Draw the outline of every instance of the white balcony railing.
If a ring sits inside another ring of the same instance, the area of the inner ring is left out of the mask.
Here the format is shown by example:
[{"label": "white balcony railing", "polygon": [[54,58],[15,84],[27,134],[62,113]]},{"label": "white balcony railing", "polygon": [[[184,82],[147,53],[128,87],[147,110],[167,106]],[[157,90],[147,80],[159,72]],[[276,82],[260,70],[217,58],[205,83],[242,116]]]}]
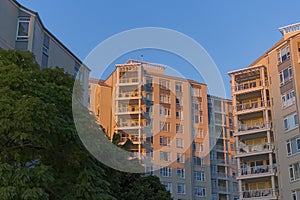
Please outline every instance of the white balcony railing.
[{"label": "white balcony railing", "polygon": [[272,197],[277,195],[277,193],[274,189],[270,188],[263,188],[265,189],[249,190],[242,191],[242,196],[244,199],[248,199],[248,198],[250,199],[258,197],[258,198],[261,197]]},{"label": "white balcony railing", "polygon": [[274,165],[262,165],[260,166],[255,166],[253,167],[245,166],[240,169],[240,176],[246,176],[250,175],[265,174],[276,173],[277,169],[278,168]]},{"label": "white balcony railing", "polygon": [[124,98],[135,97],[139,97],[139,93],[137,92],[120,92],[119,95],[120,98]]},{"label": "white balcony railing", "polygon": [[[236,92],[238,91],[247,90],[255,88],[262,86],[263,81],[247,81],[249,82],[244,82],[235,86],[234,88]],[[267,86],[267,81],[266,84]]]},{"label": "white balcony railing", "polygon": [[239,146],[238,153],[240,154],[244,154],[256,152],[260,152],[273,150],[274,146],[274,144],[270,143],[266,143],[250,145],[247,145],[243,143],[240,143]]},{"label": "white balcony railing", "polygon": [[253,101],[255,102],[243,103],[236,106],[236,110],[237,112],[242,111],[256,109],[256,108],[269,107],[270,105],[270,101]]},{"label": "white balcony railing", "polygon": [[243,124],[240,124],[238,127],[238,132],[239,132],[254,130],[268,128],[270,127],[271,123],[272,122],[266,122],[260,121],[262,122],[255,122]]}]

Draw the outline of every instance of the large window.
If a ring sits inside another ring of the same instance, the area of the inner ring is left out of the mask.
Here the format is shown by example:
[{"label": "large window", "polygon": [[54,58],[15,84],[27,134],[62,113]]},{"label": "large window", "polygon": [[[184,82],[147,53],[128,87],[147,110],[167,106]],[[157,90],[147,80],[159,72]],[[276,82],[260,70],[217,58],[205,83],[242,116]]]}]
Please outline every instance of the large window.
[{"label": "large window", "polygon": [[282,95],[282,107],[284,108],[289,106],[295,104],[296,100],[295,99],[295,91],[293,90],[290,91]]},{"label": "large window", "polygon": [[202,171],[194,171],[194,180],[197,181],[203,181],[201,182],[205,181],[205,173]]},{"label": "large window", "polygon": [[197,156],[195,156],[194,155],[193,160],[194,165],[199,166],[205,165],[204,164],[204,160],[201,158]]},{"label": "large window", "polygon": [[28,18],[20,18],[18,22],[17,33],[17,40],[27,40],[29,36],[29,25],[30,19]]},{"label": "large window", "polygon": [[206,192],[204,187],[196,186],[198,187],[194,187],[194,193],[196,197],[205,197],[205,194]]},{"label": "large window", "polygon": [[292,113],[294,114],[289,115],[284,118],[284,127],[285,131],[288,131],[293,129],[297,127],[298,127],[298,114],[296,113]]},{"label": "large window", "polygon": [[169,132],[170,130],[170,123],[168,122],[160,122],[160,130],[163,131]]},{"label": "large window", "polygon": [[287,83],[293,79],[293,73],[292,68],[291,66],[283,70],[279,73],[280,79],[280,85],[283,85]]},{"label": "large window", "polygon": [[159,86],[164,89],[169,89],[169,81],[168,80],[160,79],[159,82]]},{"label": "large window", "polygon": [[288,44],[287,46],[286,46],[283,48],[279,50],[278,51],[278,63],[281,63],[288,59],[290,56],[290,49]]},{"label": "large window", "polygon": [[160,175],[163,177],[171,177],[172,175],[172,173],[171,168],[167,167],[161,167],[160,170]]},{"label": "large window", "polygon": [[170,162],[171,160],[170,156],[170,152],[160,151],[160,160],[167,161],[165,162]]},{"label": "large window", "polygon": [[296,137],[298,138],[294,138],[287,141],[287,152],[288,156],[293,155],[300,152],[300,137]]},{"label": "large window", "polygon": [[170,191],[168,192],[172,193],[172,183],[170,182],[161,182],[165,187],[167,191]]},{"label": "large window", "polygon": [[185,194],[186,193],[185,189],[186,191],[185,184],[183,183],[178,183],[177,186],[177,193],[180,194]]},{"label": "large window", "polygon": [[170,146],[170,137],[160,136],[160,145],[163,146]]},{"label": "large window", "polygon": [[160,110],[160,116],[163,117],[170,117],[170,109],[168,108],[162,107],[161,105]]},{"label": "large window", "polygon": [[183,148],[183,139],[181,138],[176,138],[176,147],[179,148]]},{"label": "large window", "polygon": [[176,133],[183,133],[183,126],[180,124],[176,124]]},{"label": "large window", "polygon": [[185,177],[185,169],[179,168],[177,168],[177,172],[178,178],[184,179]]},{"label": "large window", "polygon": [[300,178],[300,162],[296,163],[295,163],[291,165],[290,165],[289,169],[290,173],[290,180],[292,181],[299,180]]}]

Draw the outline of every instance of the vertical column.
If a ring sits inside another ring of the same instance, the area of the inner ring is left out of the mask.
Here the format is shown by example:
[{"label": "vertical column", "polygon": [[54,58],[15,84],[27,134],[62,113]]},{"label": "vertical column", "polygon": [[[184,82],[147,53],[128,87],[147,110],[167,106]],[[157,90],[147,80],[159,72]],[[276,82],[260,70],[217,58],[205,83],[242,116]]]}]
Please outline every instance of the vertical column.
[{"label": "vertical column", "polygon": [[[140,95],[139,102],[138,108],[139,106],[139,111],[141,111],[141,107],[142,95],[142,77],[141,75],[142,71],[142,67],[140,66],[136,66],[138,67],[137,71],[138,73],[139,87],[138,85],[139,89],[138,87],[139,91],[139,97]],[[139,133],[138,131],[139,137],[138,135],[139,140],[138,149],[139,159],[141,159],[141,149],[142,137],[141,139],[142,135],[141,132],[143,125],[142,127],[141,120],[141,112],[139,112]]]},{"label": "vertical column", "polygon": [[[114,113],[117,126],[118,126],[119,119],[118,115],[115,114],[117,111],[119,107],[119,103],[118,100],[120,92],[119,85],[120,67],[117,67],[117,71],[116,84],[115,93],[115,97],[116,101],[115,102],[115,107],[114,111],[115,109]],[[115,133],[115,130],[114,131]]]}]

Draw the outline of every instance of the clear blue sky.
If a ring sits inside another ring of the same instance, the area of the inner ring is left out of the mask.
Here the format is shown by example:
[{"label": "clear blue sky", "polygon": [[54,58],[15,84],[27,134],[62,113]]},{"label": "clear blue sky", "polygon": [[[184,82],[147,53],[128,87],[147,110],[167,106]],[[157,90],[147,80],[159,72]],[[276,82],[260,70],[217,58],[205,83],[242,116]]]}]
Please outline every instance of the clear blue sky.
[{"label": "clear blue sky", "polygon": [[[190,36],[203,46],[214,60],[221,72],[227,87],[227,94],[229,97],[229,78],[226,72],[241,68],[246,67],[281,38],[281,34],[278,30],[279,27],[300,21],[300,0],[294,0],[281,1],[273,0],[252,0],[244,1],[232,0],[222,1],[213,0],[209,1],[197,0],[184,1],[176,0],[150,0],[146,1],[140,0],[106,0],[17,0],[23,5],[33,10],[38,12],[44,23],[47,28],[81,59],[83,60],[94,47],[109,37],[115,34],[129,29],[141,27],[162,27],[176,30]],[[165,53],[143,51],[144,60],[165,64],[171,66],[176,65],[178,66],[187,64]],[[115,62],[125,62],[129,57],[138,59],[140,52],[123,56]],[[191,74],[190,78],[194,78]]]}]

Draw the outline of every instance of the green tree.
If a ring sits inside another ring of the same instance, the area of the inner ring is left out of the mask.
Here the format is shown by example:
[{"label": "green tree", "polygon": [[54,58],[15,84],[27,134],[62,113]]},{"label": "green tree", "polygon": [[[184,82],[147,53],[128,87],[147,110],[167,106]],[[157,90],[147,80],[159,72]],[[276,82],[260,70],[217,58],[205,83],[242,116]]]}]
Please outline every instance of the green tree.
[{"label": "green tree", "polygon": [[[26,52],[0,50],[0,200],[66,199],[151,199],[156,195],[157,199],[170,199],[170,194],[165,191],[159,180],[151,177],[144,177],[140,175],[122,173],[104,166],[90,155],[83,146],[77,134],[74,124],[72,112],[72,94],[74,82],[74,77],[65,73],[61,68],[39,70],[39,66],[35,63],[33,54]],[[87,120],[88,123],[95,118],[89,116]],[[83,109],[86,114],[89,112]],[[150,195],[143,194],[144,192]]]}]

